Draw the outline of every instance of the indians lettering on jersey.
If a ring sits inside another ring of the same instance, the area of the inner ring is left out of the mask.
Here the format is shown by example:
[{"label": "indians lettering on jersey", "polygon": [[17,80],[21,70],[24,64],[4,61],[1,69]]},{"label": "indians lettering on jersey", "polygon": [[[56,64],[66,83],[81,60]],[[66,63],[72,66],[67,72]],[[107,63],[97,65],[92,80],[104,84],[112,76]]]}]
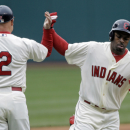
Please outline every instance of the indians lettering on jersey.
[{"label": "indians lettering on jersey", "polygon": [[[114,71],[112,73],[110,69],[106,78],[107,81],[111,81],[111,82],[119,87],[121,87],[127,79],[125,78],[121,75]],[[92,76],[94,77],[105,78],[106,72],[107,69],[105,67],[95,66],[92,65]]]}]

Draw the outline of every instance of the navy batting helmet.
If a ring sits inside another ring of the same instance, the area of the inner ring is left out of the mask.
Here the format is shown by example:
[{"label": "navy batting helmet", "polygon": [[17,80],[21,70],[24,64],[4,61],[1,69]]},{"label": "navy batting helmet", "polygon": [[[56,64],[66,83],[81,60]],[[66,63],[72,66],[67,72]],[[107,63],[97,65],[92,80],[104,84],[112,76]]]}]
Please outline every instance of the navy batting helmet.
[{"label": "navy batting helmet", "polygon": [[12,10],[7,6],[3,5],[0,5],[0,23],[5,23],[10,21],[14,18]]},{"label": "navy batting helmet", "polygon": [[109,31],[109,35],[110,41],[114,40],[114,31],[122,31],[127,33],[130,34],[130,22],[124,19],[119,19],[121,20],[118,20],[114,23],[110,32]]}]

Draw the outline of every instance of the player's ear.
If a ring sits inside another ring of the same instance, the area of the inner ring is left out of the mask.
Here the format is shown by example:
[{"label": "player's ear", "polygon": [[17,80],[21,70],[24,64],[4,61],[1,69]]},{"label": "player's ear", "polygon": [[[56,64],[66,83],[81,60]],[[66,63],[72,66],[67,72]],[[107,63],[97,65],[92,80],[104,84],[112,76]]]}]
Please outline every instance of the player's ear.
[{"label": "player's ear", "polygon": [[115,36],[115,32],[113,30],[109,35],[110,42],[111,41],[113,41]]},{"label": "player's ear", "polygon": [[15,25],[14,24],[14,19],[12,19],[11,22],[11,26]]}]

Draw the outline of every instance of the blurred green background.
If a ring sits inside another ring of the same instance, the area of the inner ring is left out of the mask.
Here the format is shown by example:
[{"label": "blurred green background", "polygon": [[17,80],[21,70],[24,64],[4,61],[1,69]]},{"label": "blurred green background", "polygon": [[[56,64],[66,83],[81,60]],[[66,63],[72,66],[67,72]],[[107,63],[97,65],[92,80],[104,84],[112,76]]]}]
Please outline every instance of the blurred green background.
[{"label": "blurred green background", "polygon": [[[29,64],[28,66],[27,73],[27,89],[25,93],[27,98],[27,105],[28,105],[30,121],[31,127],[50,126],[69,126],[69,117],[73,115],[75,111],[75,107],[78,100],[78,94],[80,83],[81,78],[80,75],[80,70],[77,66],[68,65],[65,63],[63,64],[59,63],[41,64],[38,63],[38,66]],[[127,96],[123,102],[120,111],[120,117],[121,123],[130,123],[130,115],[129,117],[130,107],[129,103],[130,99],[130,94],[127,94]]]},{"label": "blurred green background", "polygon": [[76,66],[72,66],[61,64],[60,63],[55,65],[56,64],[52,63],[50,64],[44,65],[44,64],[40,66],[33,66],[29,65],[27,71],[27,89],[25,93],[26,95],[28,108],[29,110],[29,115],[30,119],[31,127],[44,126],[63,126],[68,125],[69,127],[69,117],[73,115],[75,110],[75,106],[78,99],[78,93],[80,82],[80,70]]}]

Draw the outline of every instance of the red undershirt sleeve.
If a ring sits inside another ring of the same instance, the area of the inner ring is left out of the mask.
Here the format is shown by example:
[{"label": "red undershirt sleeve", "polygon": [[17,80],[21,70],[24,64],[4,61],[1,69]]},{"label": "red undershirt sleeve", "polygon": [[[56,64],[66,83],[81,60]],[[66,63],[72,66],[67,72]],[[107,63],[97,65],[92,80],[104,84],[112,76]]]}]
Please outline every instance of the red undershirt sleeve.
[{"label": "red undershirt sleeve", "polygon": [[68,48],[68,42],[66,41],[61,37],[53,30],[54,31],[53,34],[53,45],[54,47],[57,51],[58,52],[62,55],[65,56],[65,52]]},{"label": "red undershirt sleeve", "polygon": [[51,29],[44,29],[43,27],[43,34],[41,44],[45,46],[48,50],[48,53],[46,57],[49,57],[51,54],[53,46],[53,32],[55,32]]}]

